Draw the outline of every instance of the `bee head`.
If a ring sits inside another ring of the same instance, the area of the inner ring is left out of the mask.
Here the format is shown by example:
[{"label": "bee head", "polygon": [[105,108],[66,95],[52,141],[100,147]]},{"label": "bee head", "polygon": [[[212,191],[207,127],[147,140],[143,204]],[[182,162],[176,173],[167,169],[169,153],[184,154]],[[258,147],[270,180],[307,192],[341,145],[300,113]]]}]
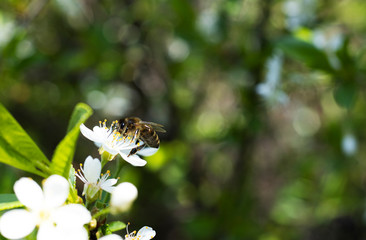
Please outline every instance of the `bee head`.
[{"label": "bee head", "polygon": [[137,124],[140,120],[139,118],[133,117],[127,117],[119,120],[119,127],[122,132],[124,132],[130,130],[135,129],[135,124]]}]

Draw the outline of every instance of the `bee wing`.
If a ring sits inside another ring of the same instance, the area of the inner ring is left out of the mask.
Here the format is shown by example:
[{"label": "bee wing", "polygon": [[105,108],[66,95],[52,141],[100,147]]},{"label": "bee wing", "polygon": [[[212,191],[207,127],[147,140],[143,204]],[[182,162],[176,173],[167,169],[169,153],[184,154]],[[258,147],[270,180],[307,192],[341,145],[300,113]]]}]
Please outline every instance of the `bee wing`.
[{"label": "bee wing", "polygon": [[167,130],[163,129],[164,126],[163,125],[152,122],[141,121],[140,124],[145,124],[151,126],[155,131],[165,133],[166,131]]}]

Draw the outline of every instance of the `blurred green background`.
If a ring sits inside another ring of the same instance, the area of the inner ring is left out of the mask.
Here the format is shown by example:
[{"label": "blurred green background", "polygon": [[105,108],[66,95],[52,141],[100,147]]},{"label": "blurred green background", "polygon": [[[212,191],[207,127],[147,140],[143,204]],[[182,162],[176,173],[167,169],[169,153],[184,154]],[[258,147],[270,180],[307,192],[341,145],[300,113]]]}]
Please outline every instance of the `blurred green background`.
[{"label": "blurred green background", "polygon": [[[127,164],[120,175],[122,181],[132,181],[139,188],[139,196],[130,212],[117,218],[131,223],[131,230],[147,225],[157,230],[156,239],[222,239],[226,240],[243,239],[275,240],[290,239],[363,239],[366,224],[365,199],[366,162],[364,158],[366,107],[364,96],[366,61],[364,55],[366,36],[366,2],[362,0],[282,0],[214,0],[208,1],[164,0],[1,0],[0,8],[0,100],[50,158],[57,143],[64,137],[69,117],[77,102],[87,102],[96,112],[85,124],[90,128],[105,118],[110,122],[121,117],[132,116],[163,124],[168,132],[161,135],[161,149],[149,159],[145,168],[135,168]],[[28,174],[1,164],[0,193],[10,193],[15,180]],[[97,150],[92,143],[81,136],[76,150],[75,167],[89,155],[98,156]],[[115,165],[112,161],[108,166],[112,170]]]}]

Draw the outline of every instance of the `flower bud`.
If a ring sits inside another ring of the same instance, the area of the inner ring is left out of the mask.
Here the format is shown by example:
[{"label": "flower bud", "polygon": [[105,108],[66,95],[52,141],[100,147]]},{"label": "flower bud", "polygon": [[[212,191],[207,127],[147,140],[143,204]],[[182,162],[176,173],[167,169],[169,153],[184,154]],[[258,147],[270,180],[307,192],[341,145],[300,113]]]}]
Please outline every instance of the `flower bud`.
[{"label": "flower bud", "polygon": [[115,188],[112,192],[110,204],[111,206],[111,212],[115,214],[115,213],[127,211],[130,207],[133,201],[137,198],[138,192],[137,188],[131,183],[127,182],[124,182],[115,187]]}]

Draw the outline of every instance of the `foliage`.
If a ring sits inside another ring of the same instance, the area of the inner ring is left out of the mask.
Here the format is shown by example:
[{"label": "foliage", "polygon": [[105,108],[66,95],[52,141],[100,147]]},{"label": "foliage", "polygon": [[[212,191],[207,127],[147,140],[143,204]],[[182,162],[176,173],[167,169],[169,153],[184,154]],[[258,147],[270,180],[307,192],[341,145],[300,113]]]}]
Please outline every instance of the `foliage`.
[{"label": "foliage", "polygon": [[[1,161],[13,167],[32,173],[36,174],[42,177],[46,177],[55,174],[61,175],[68,179],[69,178],[70,168],[73,158],[77,137],[78,137],[80,124],[82,123],[91,115],[92,111],[86,104],[80,103],[75,108],[70,123],[71,134],[68,134],[61,142],[55,151],[55,154],[51,163],[45,156],[33,141],[6,109],[0,104],[0,125],[2,130],[1,135],[2,140],[0,146],[2,150],[1,155]],[[0,211],[15,208],[23,206],[18,200],[14,194],[2,194],[0,197]]]},{"label": "foliage", "polygon": [[70,167],[73,160],[75,150],[76,146],[76,142],[79,134],[80,125],[86,121],[92,113],[92,109],[87,105],[81,103],[76,106],[70,120],[68,128],[67,134],[63,140],[58,145],[52,158],[51,170],[53,174],[58,174],[64,176],[65,178],[69,178]]},{"label": "foliage", "polygon": [[2,130],[1,135],[2,140],[0,146],[2,150],[1,154],[2,156],[1,161],[9,165],[38,175],[42,177],[46,177],[53,174],[58,174],[68,178],[69,176],[70,168],[74,153],[76,141],[79,133],[80,124],[84,122],[91,114],[92,111],[89,106],[82,104],[78,104],[75,108],[73,115],[70,121],[71,129],[65,138],[64,138],[56,149],[51,163],[40,150],[37,145],[27,134],[5,108],[0,104],[0,125]]},{"label": "foliage", "polygon": [[[160,135],[161,147],[157,154],[147,159],[147,167],[143,169],[127,167],[120,172],[121,180],[128,179],[139,187],[139,196],[128,218],[134,219],[133,226],[148,224],[156,230],[159,239],[319,239],[361,239],[365,228],[363,217],[365,210],[364,114],[365,58],[365,3],[360,0],[337,1],[307,1],[303,0],[259,1],[160,1],[146,0],[124,1],[19,1],[5,0],[0,2],[0,50],[2,54],[0,61],[0,119],[0,161],[30,173],[44,177],[56,172],[67,176],[77,140],[76,127],[92,113],[83,104],[67,127],[71,109],[79,102],[87,102],[96,113],[89,119],[90,125],[106,118],[111,121],[127,116],[138,116],[142,119],[163,124],[168,132]],[[28,174],[8,169],[4,166],[0,178],[3,191],[9,192],[16,176]],[[82,162],[90,152],[86,141],[79,141],[73,162]],[[67,148],[68,155],[64,159],[54,160]]]}]

